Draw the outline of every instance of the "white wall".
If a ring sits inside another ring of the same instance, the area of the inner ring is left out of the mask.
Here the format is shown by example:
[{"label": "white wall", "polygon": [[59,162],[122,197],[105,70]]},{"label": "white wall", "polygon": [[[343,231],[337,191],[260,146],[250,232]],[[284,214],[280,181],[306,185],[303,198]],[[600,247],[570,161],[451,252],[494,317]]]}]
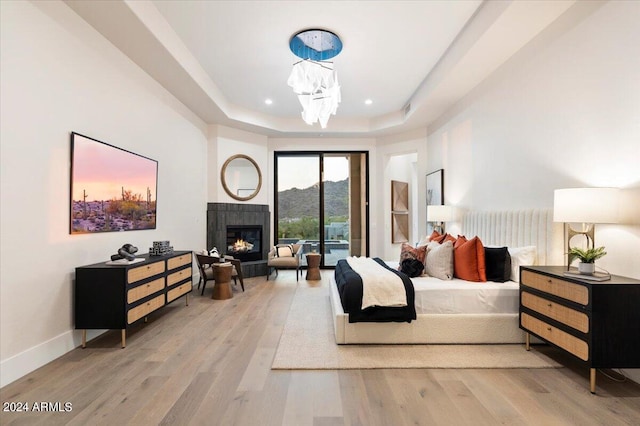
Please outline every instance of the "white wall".
[{"label": "white wall", "polygon": [[[8,383],[79,345],[80,333],[74,330],[73,307],[74,267],[106,260],[124,243],[130,242],[144,253],[154,240],[170,240],[175,249],[193,249],[205,246],[205,226],[207,128],[202,122],[61,2],[1,2],[1,134],[1,247],[0,326],[1,386]],[[75,131],[159,161],[157,229],[92,235],[69,235],[70,131]]]},{"label": "white wall", "polygon": [[389,208],[384,216],[386,238],[385,239],[383,259],[394,260],[399,259],[401,243],[392,243],[392,225],[391,203],[392,199],[391,194],[391,181],[405,182],[408,184],[409,198],[409,230],[408,241],[411,245],[415,239],[418,232],[413,223],[417,224],[416,217],[417,209],[416,188],[418,184],[416,171],[417,153],[390,155],[383,174],[385,178],[386,185],[383,184],[382,192],[388,194],[389,202]]},{"label": "white wall", "polygon": [[414,244],[426,231],[426,190],[427,156],[426,128],[407,133],[379,139],[376,163],[382,177],[380,184],[376,189],[381,198],[375,209],[381,221],[384,225],[378,229],[377,233],[379,244],[379,251],[377,255],[386,260],[399,260],[401,243],[393,244],[391,237],[391,179],[409,182],[410,202],[410,229],[409,243]]},{"label": "white wall", "polygon": [[[640,278],[640,178],[640,37],[640,2],[579,2],[554,23],[429,129],[428,148],[430,169],[445,168],[445,203],[478,210],[553,207],[553,189],[586,186],[612,186],[625,188],[624,224],[596,226],[596,245],[605,245],[609,254],[597,264],[616,274]],[[633,372],[635,380],[640,379],[638,372]]]}]

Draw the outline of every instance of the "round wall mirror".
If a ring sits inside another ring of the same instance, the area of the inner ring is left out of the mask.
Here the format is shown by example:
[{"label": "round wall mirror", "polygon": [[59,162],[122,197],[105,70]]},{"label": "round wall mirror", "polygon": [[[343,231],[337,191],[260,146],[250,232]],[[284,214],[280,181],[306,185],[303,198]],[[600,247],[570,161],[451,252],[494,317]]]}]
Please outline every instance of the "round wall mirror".
[{"label": "round wall mirror", "polygon": [[221,173],[221,179],[223,187],[229,196],[237,200],[244,201],[254,198],[258,193],[261,187],[262,179],[260,168],[254,160],[246,155],[238,154],[227,159],[222,168]]}]

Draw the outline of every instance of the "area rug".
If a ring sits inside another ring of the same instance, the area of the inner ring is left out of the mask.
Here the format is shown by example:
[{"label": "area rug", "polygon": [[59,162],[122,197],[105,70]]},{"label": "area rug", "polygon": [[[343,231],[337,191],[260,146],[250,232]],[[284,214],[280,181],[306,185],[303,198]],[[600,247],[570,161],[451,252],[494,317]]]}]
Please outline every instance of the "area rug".
[{"label": "area rug", "polygon": [[556,368],[562,365],[536,350],[527,351],[519,344],[479,345],[337,345],[335,341],[330,303],[327,287],[310,288],[299,286],[296,291],[279,342],[271,369],[373,369],[396,368]]}]

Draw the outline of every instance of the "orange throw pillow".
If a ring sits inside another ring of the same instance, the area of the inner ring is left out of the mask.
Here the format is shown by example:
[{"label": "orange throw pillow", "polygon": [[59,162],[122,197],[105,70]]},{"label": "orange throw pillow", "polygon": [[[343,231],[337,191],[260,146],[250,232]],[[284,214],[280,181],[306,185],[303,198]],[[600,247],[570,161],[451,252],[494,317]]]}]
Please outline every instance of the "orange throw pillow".
[{"label": "orange throw pillow", "polygon": [[440,237],[441,237],[441,234],[435,230],[433,230],[432,234],[429,236],[428,241],[434,241]]},{"label": "orange throw pillow", "polygon": [[484,247],[481,241],[477,236],[468,241],[464,236],[459,236],[454,245],[454,276],[460,279],[477,282],[486,282],[486,273]]},{"label": "orange throw pillow", "polygon": [[438,244],[442,244],[445,242],[450,241],[453,243],[455,243],[456,239],[454,237],[447,233],[446,233],[443,235],[438,234],[438,237],[431,239],[431,241],[434,241],[440,243]]}]

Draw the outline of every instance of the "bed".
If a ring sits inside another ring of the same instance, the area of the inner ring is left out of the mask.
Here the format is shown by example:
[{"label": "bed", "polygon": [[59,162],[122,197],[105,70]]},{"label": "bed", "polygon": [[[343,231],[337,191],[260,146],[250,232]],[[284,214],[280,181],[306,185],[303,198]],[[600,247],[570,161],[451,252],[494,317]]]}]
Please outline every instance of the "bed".
[{"label": "bed", "polygon": [[[430,277],[411,278],[414,283],[417,319],[411,322],[350,322],[342,307],[335,280],[331,281],[330,297],[336,344],[462,344],[505,343],[524,343],[524,334],[518,327],[519,284],[513,281],[502,283],[474,283],[456,279],[445,281]],[[536,264],[562,264],[562,225],[552,221],[552,209],[534,210],[491,212],[471,212],[464,215],[461,234],[468,236],[479,236],[485,246],[536,247]],[[388,261],[389,266],[397,266],[397,261]]]}]

